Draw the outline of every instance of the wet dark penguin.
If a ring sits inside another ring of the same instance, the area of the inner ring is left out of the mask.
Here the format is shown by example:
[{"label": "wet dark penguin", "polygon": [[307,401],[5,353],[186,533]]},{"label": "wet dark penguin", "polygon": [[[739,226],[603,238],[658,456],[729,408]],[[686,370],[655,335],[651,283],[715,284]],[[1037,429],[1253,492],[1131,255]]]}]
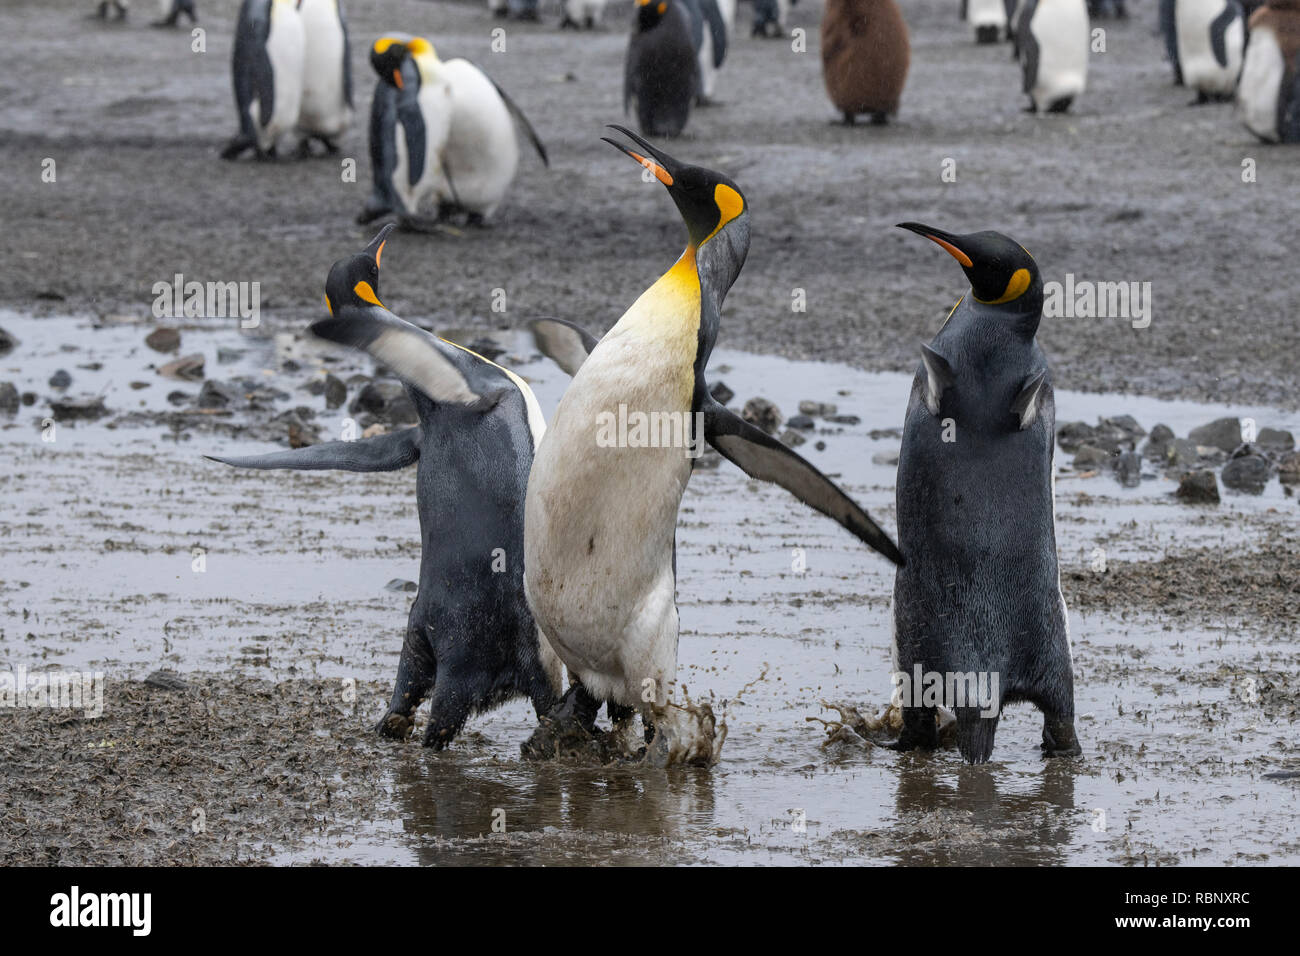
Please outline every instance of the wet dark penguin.
[{"label": "wet dark penguin", "polygon": [[936,242],[960,262],[972,285],[922,354],[907,409],[897,476],[898,536],[907,564],[897,570],[894,597],[894,670],[911,680],[912,699],[903,698],[903,728],[897,749],[937,746],[935,707],[920,706],[914,674],[974,675],[997,679],[996,715],[980,717],[981,706],[958,706],[945,694],[944,705],[955,709],[961,754],[973,764],[989,760],[1002,704],[1030,701],[1044,713],[1043,750],[1050,756],[1080,753],[1074,729],[1073,679],[1067,614],[1059,583],[1053,498],[1054,404],[1049,366],[1034,338],[1042,316],[1043,286],[1033,257],[1007,236],[991,231],[958,236],[912,222],[901,226]]},{"label": "wet dark penguin", "polygon": [[[719,172],[679,162],[622,127],[613,127],[636,142],[640,151],[606,140],[653,173],[668,190],[687,228],[687,245],[675,264],[636,300],[598,343],[574,341],[547,354],[570,356],[565,366],[576,370],[536,456],[528,484],[525,523],[525,580],[529,602],[542,632],[578,682],[551,716],[553,725],[572,721],[590,729],[602,701],[618,720],[638,708],[651,727],[655,707],[664,707],[676,679],[678,640],[675,549],[678,508],[694,467],[687,443],[706,441],[750,476],[779,484],[892,560],[902,560],[893,542],[854,501],[802,457],[720,405],[710,394],[703,374],[718,334],[723,301],[741,271],[749,246],[749,209],[737,185]],[[602,420],[654,415],[677,423],[675,441],[619,442],[602,432]]]},{"label": "wet dark penguin", "polygon": [[410,733],[414,709],[429,695],[432,707],[424,744],[441,749],[454,738],[469,716],[522,695],[530,698],[539,716],[550,710],[560,691],[560,664],[538,631],[523,593],[523,511],[525,488],[535,448],[546,426],[531,388],[512,372],[401,320],[382,306],[378,297],[379,264],[390,225],[361,253],[334,263],[326,284],[331,317],[311,326],[317,336],[368,352],[402,378],[420,417],[420,426],[353,442],[335,442],[266,455],[216,460],[241,468],[314,470],[389,471],[417,464],[416,484],[422,546],[419,589],[410,613],[393,698],[377,730],[387,736],[404,737]]},{"label": "wet dark penguin", "polygon": [[868,114],[874,124],[882,124],[897,111],[910,64],[910,47],[907,29],[896,0],[827,0],[822,20],[821,49],[824,81],[829,97],[848,125],[853,125],[857,115]]},{"label": "wet dark penguin", "polygon": [[626,56],[623,107],[626,114],[632,99],[636,100],[637,123],[643,134],[650,136],[676,136],[681,134],[689,118],[692,104],[701,88],[700,67],[692,33],[693,27],[690,13],[681,0],[636,0],[637,7]]}]

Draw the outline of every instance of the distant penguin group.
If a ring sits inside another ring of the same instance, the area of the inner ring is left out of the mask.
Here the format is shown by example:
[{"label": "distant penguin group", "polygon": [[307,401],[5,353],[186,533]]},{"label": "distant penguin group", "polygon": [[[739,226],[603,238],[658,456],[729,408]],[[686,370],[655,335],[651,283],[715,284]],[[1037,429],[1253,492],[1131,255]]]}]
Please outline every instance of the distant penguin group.
[{"label": "distant penguin group", "polygon": [[338,152],[337,140],[350,124],[353,112],[348,33],[338,0],[243,0],[240,8],[232,57],[233,85],[240,130],[221,152],[223,159],[234,159],[251,149],[261,159],[276,158],[279,138],[292,131],[298,132],[300,156],[309,152],[311,140],[320,141],[330,153]]}]

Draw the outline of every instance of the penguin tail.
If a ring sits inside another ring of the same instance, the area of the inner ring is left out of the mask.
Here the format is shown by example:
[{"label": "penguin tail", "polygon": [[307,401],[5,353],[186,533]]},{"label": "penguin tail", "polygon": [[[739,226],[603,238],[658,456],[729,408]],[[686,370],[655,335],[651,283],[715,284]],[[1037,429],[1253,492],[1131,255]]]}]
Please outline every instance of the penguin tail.
[{"label": "penguin tail", "polygon": [[958,748],[964,759],[971,764],[979,764],[987,762],[991,758],[999,716],[982,717],[979,707],[960,707],[955,709],[956,723],[956,736]]},{"label": "penguin tail", "polygon": [[223,457],[204,455],[210,460],[238,468],[264,470],[336,470],[356,472],[376,472],[400,470],[418,461],[420,428],[416,426],[392,433],[387,433],[353,441],[339,441],[314,445],[298,449],[244,457]]}]

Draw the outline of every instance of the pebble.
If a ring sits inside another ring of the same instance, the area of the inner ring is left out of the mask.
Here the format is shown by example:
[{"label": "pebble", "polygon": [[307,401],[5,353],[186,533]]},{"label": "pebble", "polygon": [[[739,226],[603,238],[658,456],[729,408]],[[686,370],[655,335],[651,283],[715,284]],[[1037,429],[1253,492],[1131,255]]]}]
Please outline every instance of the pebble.
[{"label": "pebble", "polygon": [[102,396],[89,398],[52,400],[50,404],[56,421],[96,420],[108,414]]},{"label": "pebble", "polygon": [[734,391],[721,381],[717,381],[710,386],[709,390],[710,394],[716,401],[725,406],[730,403],[735,396]]},{"label": "pebble", "polygon": [[187,381],[198,381],[204,378],[204,358],[202,354],[197,353],[176,359],[164,365],[157,370],[159,374],[170,378]]},{"label": "pebble", "polygon": [[799,412],[804,415],[815,417],[828,417],[837,414],[837,406],[832,403],[826,403],[807,400],[799,402]]},{"label": "pebble", "polygon": [[72,378],[69,372],[63,369],[59,369],[48,379],[48,385],[52,388],[60,390],[66,390],[72,383]]},{"label": "pebble", "polygon": [[20,342],[1,327],[0,329],[0,357],[9,354]]},{"label": "pebble", "polygon": [[1238,418],[1224,417],[1192,430],[1187,437],[1198,445],[1211,446],[1230,453],[1242,444],[1241,423]]},{"label": "pebble", "polygon": [[742,410],[742,418],[770,435],[774,434],[782,421],[782,415],[778,407],[773,403],[761,397],[748,399]]},{"label": "pebble", "polygon": [[20,400],[17,388],[11,383],[0,383],[0,412],[12,414],[16,412],[19,406]]},{"label": "pebble", "polygon": [[1175,494],[1181,500],[1188,503],[1199,504],[1203,503],[1217,504],[1221,501],[1216,478],[1213,471],[1206,469],[1185,473]]},{"label": "pebble", "polygon": [[815,423],[812,418],[806,415],[800,414],[791,417],[786,423],[787,427],[794,429],[805,430],[811,430],[815,427]]},{"label": "pebble", "polygon": [[1221,479],[1225,487],[1255,495],[1262,493],[1271,476],[1272,467],[1267,458],[1257,454],[1247,453],[1232,459],[1222,468]]},{"label": "pebble", "polygon": [[1125,451],[1114,462],[1117,480],[1125,487],[1136,487],[1141,484],[1142,476],[1141,472],[1142,464],[1141,458],[1133,451]]},{"label": "pebble", "polygon": [[797,431],[792,429],[788,429],[780,435],[779,440],[789,447],[793,448],[806,443],[807,439]]},{"label": "pebble", "polygon": [[415,593],[418,589],[418,584],[412,581],[394,578],[389,581],[385,586],[385,590],[396,592]]},{"label": "pebble", "polygon": [[177,329],[170,327],[159,327],[148,334],[145,339],[146,346],[155,351],[162,353],[172,353],[179,350],[181,343],[181,336]]},{"label": "pebble", "polygon": [[1279,477],[1283,484],[1290,485],[1300,484],[1300,452],[1292,452],[1282,458],[1279,464]]}]

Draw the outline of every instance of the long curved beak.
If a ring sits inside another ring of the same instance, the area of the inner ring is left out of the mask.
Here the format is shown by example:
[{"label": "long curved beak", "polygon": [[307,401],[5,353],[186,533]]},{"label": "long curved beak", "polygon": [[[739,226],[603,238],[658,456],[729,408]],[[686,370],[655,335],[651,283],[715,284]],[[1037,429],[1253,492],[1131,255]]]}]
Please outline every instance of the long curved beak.
[{"label": "long curved beak", "polygon": [[647,169],[653,172],[657,179],[667,187],[672,187],[676,181],[672,171],[681,167],[680,163],[633,132],[621,126],[610,124],[606,127],[615,130],[631,139],[645,150],[647,156],[637,152],[608,137],[601,137],[602,141],[606,142],[635,160]]},{"label": "long curved beak", "polygon": [[897,223],[897,227],[911,231],[934,242],[946,251],[964,267],[969,268],[973,267],[972,259],[961,247],[964,237],[914,222]]},{"label": "long curved beak", "polygon": [[388,237],[396,226],[396,223],[389,223],[383,227],[380,231],[363,250],[363,254],[369,255],[375,261],[376,266],[380,266],[382,253]]}]

